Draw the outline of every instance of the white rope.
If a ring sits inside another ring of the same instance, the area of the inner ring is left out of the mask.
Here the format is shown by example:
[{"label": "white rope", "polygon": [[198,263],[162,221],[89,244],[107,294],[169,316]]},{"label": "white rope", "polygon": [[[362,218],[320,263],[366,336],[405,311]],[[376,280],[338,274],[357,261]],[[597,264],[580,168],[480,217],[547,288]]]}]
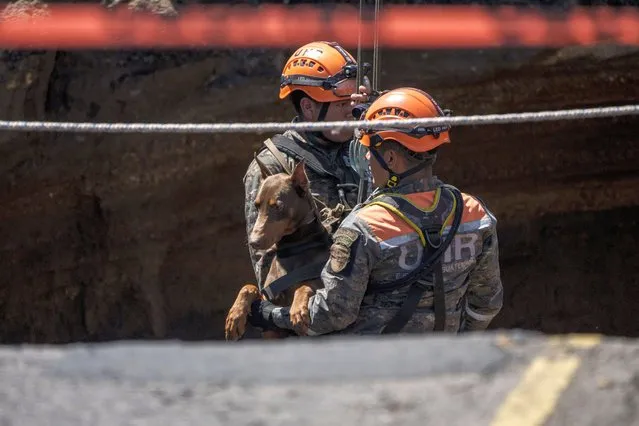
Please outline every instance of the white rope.
[{"label": "white rope", "polygon": [[359,89],[362,82],[362,28],[363,14],[364,0],[360,0],[359,5],[358,28],[357,60],[357,70],[356,81],[357,93],[361,93]]},{"label": "white rope", "polygon": [[373,54],[372,89],[377,92],[379,85],[380,64],[379,49],[379,31],[380,23],[379,25],[380,3],[381,0],[375,0],[374,19],[374,41]]},{"label": "white rope", "polygon": [[622,116],[627,115],[639,115],[639,105],[620,106],[565,110],[518,113],[411,119],[398,119],[378,121],[295,122],[235,123],[204,123],[200,124],[190,123],[181,124],[175,123],[106,123],[72,122],[14,121],[0,121],[0,130],[13,131],[101,133],[251,133],[282,132],[289,129],[300,131],[316,131],[336,129],[377,129],[394,127],[399,128],[410,128],[418,126],[429,127],[447,125],[477,125],[518,123]]}]

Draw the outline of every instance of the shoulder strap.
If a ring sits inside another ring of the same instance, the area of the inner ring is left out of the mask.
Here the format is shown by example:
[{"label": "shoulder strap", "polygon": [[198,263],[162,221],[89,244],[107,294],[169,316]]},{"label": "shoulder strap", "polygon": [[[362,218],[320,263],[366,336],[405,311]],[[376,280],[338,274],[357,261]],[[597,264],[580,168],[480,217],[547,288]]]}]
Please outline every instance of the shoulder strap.
[{"label": "shoulder strap", "polygon": [[[440,203],[442,193],[441,187],[436,189],[434,200],[431,206],[423,209],[416,206],[407,198],[400,194],[383,194],[373,199],[366,205],[378,205],[384,208],[398,216],[412,228],[418,235],[423,246],[426,247],[427,243],[427,235],[421,228],[419,224],[423,222],[424,215],[429,214],[432,216],[434,225],[439,224],[439,230],[446,222],[443,218],[447,208],[446,203]],[[428,226],[429,230],[432,227]]]},{"label": "shoulder strap", "polygon": [[272,153],[275,158],[282,167],[286,173],[290,175],[293,172],[289,168],[285,158],[282,154],[274,144],[270,138],[266,140],[265,139],[264,144],[268,150]]},{"label": "shoulder strap", "polygon": [[320,175],[326,175],[339,178],[335,173],[326,169],[316,154],[310,150],[306,148],[300,143],[295,140],[280,134],[278,134],[267,140],[264,143],[269,150],[274,154],[277,159],[281,164],[280,157],[283,161],[283,157],[281,151],[292,156],[298,161],[304,160],[307,166]]}]

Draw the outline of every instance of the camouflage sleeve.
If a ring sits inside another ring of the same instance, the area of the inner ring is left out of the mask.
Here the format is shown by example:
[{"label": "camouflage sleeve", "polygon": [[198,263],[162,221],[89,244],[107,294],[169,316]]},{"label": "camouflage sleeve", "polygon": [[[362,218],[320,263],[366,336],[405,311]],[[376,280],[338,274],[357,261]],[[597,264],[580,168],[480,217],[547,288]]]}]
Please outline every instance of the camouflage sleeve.
[{"label": "camouflage sleeve", "polygon": [[500,312],[503,302],[503,289],[500,274],[498,241],[494,217],[492,217],[493,225],[484,237],[483,248],[476,265],[469,275],[469,282],[464,319],[461,331],[474,331],[485,330],[496,315]]},{"label": "camouflage sleeve", "polygon": [[[377,241],[363,232],[361,228],[352,223],[348,216],[334,235],[334,241],[330,251],[330,257],[322,272],[321,277],[324,287],[319,289],[309,302],[310,324],[308,332],[309,336],[325,334],[344,329],[354,322],[358,317],[360,306],[368,285],[370,275],[379,254],[379,247]],[[289,307],[277,308],[273,311],[273,320],[278,327],[292,329],[289,317]]]},{"label": "camouflage sleeve", "polygon": [[[243,179],[245,190],[245,213],[247,241],[256,221],[258,212],[254,202],[262,180],[261,173],[259,166],[254,159],[250,164]],[[249,253],[258,285],[261,289],[268,272],[275,253],[263,250],[255,250],[249,246]],[[263,152],[259,154],[260,160],[265,164],[271,173],[278,173],[283,171],[274,158],[269,154]]]}]

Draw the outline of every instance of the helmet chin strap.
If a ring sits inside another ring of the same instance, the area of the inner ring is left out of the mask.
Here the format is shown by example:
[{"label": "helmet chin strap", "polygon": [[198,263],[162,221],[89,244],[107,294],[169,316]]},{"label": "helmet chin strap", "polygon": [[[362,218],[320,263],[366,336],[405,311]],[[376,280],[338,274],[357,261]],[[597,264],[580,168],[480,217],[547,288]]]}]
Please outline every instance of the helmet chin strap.
[{"label": "helmet chin strap", "polygon": [[317,121],[324,121],[326,117],[328,110],[330,106],[330,102],[323,102],[320,109],[318,116]]},{"label": "helmet chin strap", "polygon": [[[330,106],[330,102],[322,102],[321,107],[316,121],[324,121],[326,117],[328,110]],[[323,132],[319,131],[312,131],[311,134],[328,142],[332,142],[324,136]]]},{"label": "helmet chin strap", "polygon": [[397,186],[402,179],[414,174],[423,169],[425,161],[420,163],[413,167],[399,174],[393,171],[387,164],[377,149],[371,146],[370,151],[375,158],[378,163],[389,173],[388,179],[385,185],[386,188],[392,188]]}]

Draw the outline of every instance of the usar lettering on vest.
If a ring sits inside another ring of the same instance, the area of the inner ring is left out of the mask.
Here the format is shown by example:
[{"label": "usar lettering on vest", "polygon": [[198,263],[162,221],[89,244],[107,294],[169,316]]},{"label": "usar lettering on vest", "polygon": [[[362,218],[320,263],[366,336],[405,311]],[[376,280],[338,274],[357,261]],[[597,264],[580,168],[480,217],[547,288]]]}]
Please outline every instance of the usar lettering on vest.
[{"label": "usar lettering on vest", "polygon": [[456,262],[473,259],[476,257],[476,244],[478,237],[476,234],[457,234],[454,238],[451,244],[444,253],[444,263]]},{"label": "usar lettering on vest", "polygon": [[[476,254],[476,244],[478,237],[476,234],[457,234],[454,238],[451,244],[444,253],[443,266],[445,271],[461,270],[466,268],[475,262]],[[419,241],[413,241],[399,247],[400,255],[398,261],[398,266],[402,269],[408,271],[412,271],[419,265],[423,250]],[[452,262],[455,263],[452,265],[446,265]]]}]

